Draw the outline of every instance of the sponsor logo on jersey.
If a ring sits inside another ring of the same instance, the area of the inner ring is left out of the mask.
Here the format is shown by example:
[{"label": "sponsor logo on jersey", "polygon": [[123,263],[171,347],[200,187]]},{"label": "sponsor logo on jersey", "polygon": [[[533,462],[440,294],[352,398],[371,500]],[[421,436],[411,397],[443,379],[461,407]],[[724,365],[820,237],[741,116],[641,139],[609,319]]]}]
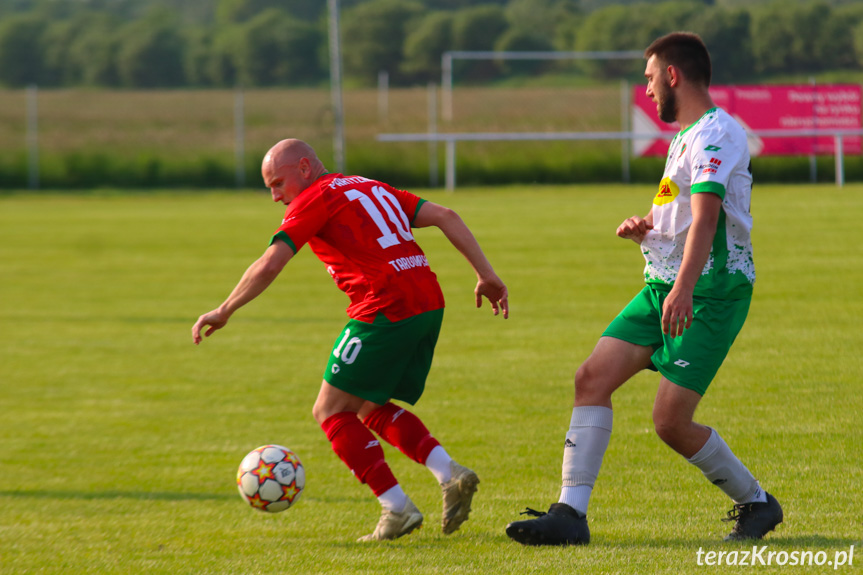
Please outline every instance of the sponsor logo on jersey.
[{"label": "sponsor logo on jersey", "polygon": [[708,163],[702,164],[695,166],[695,170],[702,170],[702,174],[716,174],[722,162],[718,159],[711,157]]},{"label": "sponsor logo on jersey", "polygon": [[397,271],[402,271],[420,267],[430,267],[426,257],[424,256],[408,256],[387,262]]},{"label": "sponsor logo on jersey", "polygon": [[366,178],[359,176],[352,176],[344,178],[334,178],[329,186],[332,190],[338,187],[359,184],[364,182],[373,181]]},{"label": "sponsor logo on jersey", "polygon": [[678,196],[680,191],[678,185],[668,177],[662,179],[659,186],[659,190],[653,201],[654,205],[665,205],[674,201]]}]

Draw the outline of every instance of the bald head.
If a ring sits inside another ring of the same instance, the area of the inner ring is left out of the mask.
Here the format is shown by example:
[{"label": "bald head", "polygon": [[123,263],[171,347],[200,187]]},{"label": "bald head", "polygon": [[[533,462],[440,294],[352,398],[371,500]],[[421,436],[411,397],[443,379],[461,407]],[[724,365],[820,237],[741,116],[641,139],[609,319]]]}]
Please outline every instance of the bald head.
[{"label": "bald head", "polygon": [[307,159],[312,166],[319,166],[322,171],[324,170],[323,166],[312,147],[304,141],[297,139],[286,139],[279,142],[270,149],[265,156],[263,162],[264,165],[270,164],[277,169],[283,166],[291,166],[299,164],[301,159]]},{"label": "bald head", "polygon": [[286,139],[279,142],[270,149],[265,156],[262,163],[262,175],[266,186],[270,188],[273,200],[287,204],[327,171],[312,147],[302,140],[294,139]]}]

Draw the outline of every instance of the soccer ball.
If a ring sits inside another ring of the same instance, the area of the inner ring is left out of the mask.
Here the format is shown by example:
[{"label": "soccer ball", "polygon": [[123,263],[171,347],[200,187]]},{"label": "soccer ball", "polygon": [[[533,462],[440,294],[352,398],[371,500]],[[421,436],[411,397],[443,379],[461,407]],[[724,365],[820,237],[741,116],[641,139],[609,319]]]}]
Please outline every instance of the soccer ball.
[{"label": "soccer ball", "polygon": [[264,445],[248,453],[242,461],[237,472],[237,485],[241,497],[254,508],[258,510],[273,513],[286,510],[298,500],[304,488],[305,482],[305,473],[304,468],[298,457],[288,448],[278,445]]}]

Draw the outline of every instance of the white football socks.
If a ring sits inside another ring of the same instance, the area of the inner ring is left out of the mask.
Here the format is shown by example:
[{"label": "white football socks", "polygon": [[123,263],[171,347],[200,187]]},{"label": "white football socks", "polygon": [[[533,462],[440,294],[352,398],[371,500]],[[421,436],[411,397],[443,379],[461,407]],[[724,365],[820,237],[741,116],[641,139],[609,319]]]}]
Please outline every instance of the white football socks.
[{"label": "white football socks", "polygon": [[[432,449],[427,458],[425,464],[435,477],[441,484],[448,482],[452,477],[452,472],[451,465],[452,459],[442,446],[438,445]],[[398,513],[404,510],[407,501],[407,497],[401,486],[398,484],[377,497],[383,508]]]},{"label": "white football socks", "polygon": [[573,408],[570,427],[566,435],[562,471],[562,487],[559,502],[569,505],[581,513],[586,514],[592,489],[599,472],[605,452],[608,446],[612,429],[613,413],[610,408],[598,406],[583,406]]},{"label": "white football socks", "polygon": [[[562,472],[562,486],[559,502],[569,505],[580,512],[586,514],[593,487],[601,466],[603,457],[609,443],[613,420],[612,409],[596,406],[585,406],[573,408],[570,427],[566,435]],[[736,504],[766,502],[766,494],[757,481],[715,430],[711,429],[711,434],[704,446],[688,461],[700,469],[706,478],[728,495]]]},{"label": "white football socks", "polygon": [[452,477],[451,463],[452,459],[441,445],[436,445],[429,454],[425,464],[435,477],[440,484],[448,482]]},{"label": "white football socks", "polygon": [[688,461],[700,469],[706,478],[728,495],[737,504],[760,502],[766,502],[766,494],[760,486],[757,480],[734,454],[715,430],[711,428],[711,434],[704,446]]},{"label": "white football socks", "polygon": [[400,513],[405,509],[407,501],[407,496],[399,484],[396,485],[377,497],[383,508],[396,513]]}]

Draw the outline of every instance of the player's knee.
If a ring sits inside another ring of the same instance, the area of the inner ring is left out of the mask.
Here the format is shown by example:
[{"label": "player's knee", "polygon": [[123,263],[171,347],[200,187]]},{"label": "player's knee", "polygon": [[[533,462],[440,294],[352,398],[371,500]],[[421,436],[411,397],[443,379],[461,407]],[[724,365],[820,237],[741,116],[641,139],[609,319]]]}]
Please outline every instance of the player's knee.
[{"label": "player's knee", "polygon": [[671,445],[674,443],[677,436],[674,427],[664,422],[654,420],[654,430],[661,440],[667,444]]},{"label": "player's knee", "polygon": [[654,429],[661,440],[673,448],[678,445],[688,432],[689,426],[689,422],[682,422],[675,418],[666,416],[660,413],[654,412],[653,417]]},{"label": "player's knee", "polygon": [[576,400],[583,400],[594,401],[602,399],[606,399],[606,393],[602,384],[601,379],[592,367],[586,362],[581,365],[576,372],[574,384]]},{"label": "player's knee", "polygon": [[320,401],[316,401],[312,409],[312,414],[318,424],[322,425],[331,414],[324,403]]},{"label": "player's knee", "polygon": [[575,375],[574,384],[577,395],[579,392],[583,393],[587,392],[589,385],[589,371],[585,364],[581,364],[578,368]]}]

